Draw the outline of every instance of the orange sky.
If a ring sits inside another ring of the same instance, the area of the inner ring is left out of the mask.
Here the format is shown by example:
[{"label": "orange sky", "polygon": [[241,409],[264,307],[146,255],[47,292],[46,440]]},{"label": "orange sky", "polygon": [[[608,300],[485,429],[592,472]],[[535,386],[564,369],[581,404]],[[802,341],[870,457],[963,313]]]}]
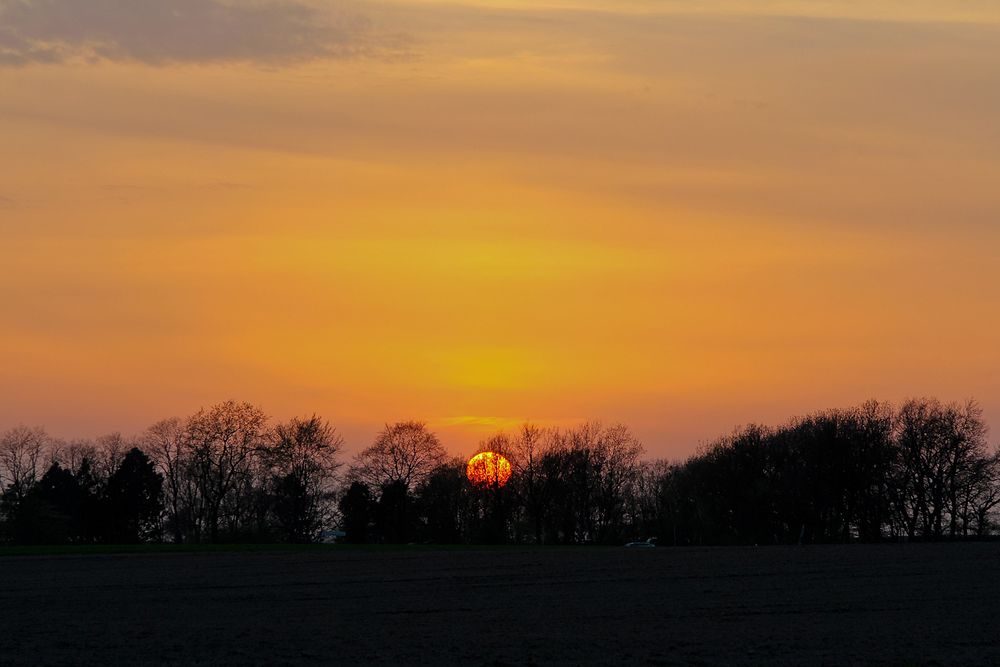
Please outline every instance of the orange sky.
[{"label": "orange sky", "polygon": [[357,450],[388,420],[426,418],[457,454],[489,431],[527,419],[556,425],[591,418],[630,423],[654,456],[680,457],[739,423],[779,420],[814,409],[929,394],[950,400],[978,397],[992,422],[1000,424],[1000,6],[991,0],[862,2],[621,0],[372,1],[72,0],[0,2],[0,429],[24,421],[63,436],[137,431],[155,420],[229,398],[256,401],[277,418],[316,411],[336,422]]}]

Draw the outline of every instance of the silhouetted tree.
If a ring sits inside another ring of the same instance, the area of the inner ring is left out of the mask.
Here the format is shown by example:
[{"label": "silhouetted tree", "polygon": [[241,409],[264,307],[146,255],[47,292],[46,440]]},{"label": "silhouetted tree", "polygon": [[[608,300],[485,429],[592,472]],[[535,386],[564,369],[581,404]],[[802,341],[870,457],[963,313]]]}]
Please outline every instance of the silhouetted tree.
[{"label": "silhouetted tree", "polygon": [[640,466],[641,444],[624,425],[606,427],[593,421],[563,432],[551,432],[550,443],[534,472],[544,480],[532,491],[538,503],[544,498],[546,518],[542,521],[550,540],[565,543],[619,543],[632,529],[627,509],[633,506]]},{"label": "silhouetted tree", "polygon": [[121,465],[127,454],[139,444],[125,437],[121,433],[116,432],[97,437],[94,444],[95,453],[92,458],[95,475],[99,480],[106,481]]},{"label": "silhouetted tree", "polygon": [[51,440],[48,449],[48,462],[57,462],[64,468],[74,471],[80,470],[85,461],[89,461],[94,476],[102,482],[106,482],[108,475],[101,475],[96,464],[101,455],[96,443],[90,440],[74,440],[67,442],[59,440]]},{"label": "silhouetted tree", "polygon": [[57,463],[52,463],[46,472],[19,504],[14,522],[15,538],[18,542],[32,544],[54,544],[77,543],[86,541],[88,515],[84,512],[95,506],[88,490],[81,488],[73,472],[62,467]]},{"label": "silhouetted tree", "polygon": [[291,473],[275,479],[273,510],[278,523],[283,541],[293,543],[309,543],[317,541],[322,525],[322,517],[314,496],[300,476]]},{"label": "silhouetted tree", "polygon": [[369,530],[373,517],[373,501],[370,489],[363,482],[355,481],[350,486],[339,502],[339,508],[341,515],[343,528],[346,533],[346,541],[352,543],[365,543],[369,541]]},{"label": "silhouetted tree", "polygon": [[371,488],[380,488],[399,483],[408,491],[418,485],[436,468],[446,461],[446,452],[437,438],[422,422],[408,421],[386,426],[376,439],[373,445],[360,453],[351,472],[351,477],[365,482]]},{"label": "silhouetted tree", "polygon": [[995,524],[993,512],[1000,504],[1000,451],[994,451],[991,455],[978,458],[970,467],[964,492],[961,497],[961,510],[963,535],[971,534],[978,536],[988,535]]},{"label": "silhouetted tree", "polygon": [[461,543],[464,539],[467,520],[467,499],[469,488],[465,473],[465,462],[459,459],[436,468],[416,490],[417,503],[417,511],[422,521],[422,538],[436,543],[451,544]]},{"label": "silhouetted tree", "polygon": [[0,491],[11,505],[15,506],[25,497],[37,480],[42,468],[45,451],[49,439],[43,428],[31,428],[19,426],[0,434]]},{"label": "silhouetted tree", "polygon": [[529,526],[529,530],[535,544],[542,544],[546,507],[546,487],[542,470],[542,460],[550,444],[550,432],[531,424],[524,424],[509,443],[509,458],[514,469],[514,474],[509,485],[519,499]]},{"label": "silhouetted tree", "polygon": [[187,442],[183,421],[177,417],[158,422],[149,428],[140,438],[144,450],[150,454],[164,480],[164,494],[165,514],[164,529],[174,543],[180,543],[188,539],[193,539],[197,533],[195,517],[200,513],[200,501]]},{"label": "silhouetted tree", "polygon": [[934,399],[914,399],[903,404],[898,413],[897,458],[892,477],[892,484],[896,514],[905,534],[911,537],[937,538],[968,533],[975,514],[965,509],[976,504],[971,498],[990,497],[981,486],[989,477],[990,459],[995,454],[989,451],[986,441],[987,428],[983,420],[981,407],[973,401],[962,405],[954,404],[946,405]]},{"label": "silhouetted tree", "polygon": [[405,484],[401,481],[395,481],[383,486],[376,505],[375,520],[375,527],[381,542],[399,544],[407,543],[413,540],[415,531],[415,515],[413,505],[413,500]]},{"label": "silhouetted tree", "polygon": [[663,460],[658,460],[643,466],[640,478],[638,499],[640,520],[637,524],[637,530],[632,539],[657,537],[661,545],[679,546],[686,537],[681,518],[685,512],[684,500],[681,495],[679,481],[683,467]]},{"label": "silhouetted tree", "polygon": [[119,466],[109,477],[104,496],[106,527],[105,538],[112,543],[138,543],[159,539],[161,532],[160,518],[163,510],[163,477],[156,470],[151,460],[139,448],[132,448],[123,458]]},{"label": "silhouetted tree", "polygon": [[343,445],[343,440],[331,425],[315,415],[307,419],[293,419],[274,428],[269,445],[263,452],[262,458],[271,475],[274,513],[281,534],[285,540],[293,542],[312,542],[317,540],[323,527],[332,522],[335,474],[340,465],[337,456]]},{"label": "silhouetted tree", "polygon": [[186,459],[199,497],[194,507],[196,538],[206,537],[213,542],[218,541],[220,525],[226,522],[232,531],[247,508],[239,491],[251,473],[252,457],[262,447],[266,431],[267,418],[260,409],[250,404],[229,401],[198,412],[188,420],[185,426]]}]

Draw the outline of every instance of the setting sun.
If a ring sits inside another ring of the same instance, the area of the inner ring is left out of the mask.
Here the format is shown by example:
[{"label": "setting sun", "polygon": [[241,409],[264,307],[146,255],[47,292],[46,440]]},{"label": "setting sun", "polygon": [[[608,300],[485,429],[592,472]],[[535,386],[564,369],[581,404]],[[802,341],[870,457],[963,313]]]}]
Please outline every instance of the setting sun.
[{"label": "setting sun", "polygon": [[512,468],[508,459],[500,454],[492,452],[482,452],[472,457],[468,463],[466,473],[469,480],[474,486],[498,488],[504,486],[510,479],[512,472]]}]

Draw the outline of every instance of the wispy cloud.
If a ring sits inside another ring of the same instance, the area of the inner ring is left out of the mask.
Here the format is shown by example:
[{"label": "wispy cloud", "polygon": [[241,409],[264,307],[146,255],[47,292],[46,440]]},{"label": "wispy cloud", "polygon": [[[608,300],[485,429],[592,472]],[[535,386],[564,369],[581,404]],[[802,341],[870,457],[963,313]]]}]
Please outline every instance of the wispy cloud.
[{"label": "wispy cloud", "polygon": [[0,0],[0,66],[73,61],[129,61],[157,65],[173,63],[253,62],[283,63],[324,58],[350,57],[379,50],[371,34],[369,22],[364,17],[347,11],[321,11],[295,0],[225,2],[219,0]]},{"label": "wispy cloud", "polygon": [[510,429],[515,428],[521,424],[525,423],[526,419],[513,417],[491,416],[466,415],[462,416],[445,417],[437,421],[441,426],[450,427],[466,427],[475,429],[498,430]]}]

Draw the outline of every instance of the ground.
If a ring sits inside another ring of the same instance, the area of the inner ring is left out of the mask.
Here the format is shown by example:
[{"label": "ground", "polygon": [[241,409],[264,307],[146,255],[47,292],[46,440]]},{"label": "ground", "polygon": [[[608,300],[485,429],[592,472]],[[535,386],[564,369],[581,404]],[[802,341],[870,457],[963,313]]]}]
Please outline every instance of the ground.
[{"label": "ground", "polygon": [[364,550],[339,547],[301,552],[287,551],[38,555],[0,555],[0,664],[253,664],[340,663],[517,665],[532,664],[860,665],[1000,665],[1000,543],[679,549],[530,548]]}]

